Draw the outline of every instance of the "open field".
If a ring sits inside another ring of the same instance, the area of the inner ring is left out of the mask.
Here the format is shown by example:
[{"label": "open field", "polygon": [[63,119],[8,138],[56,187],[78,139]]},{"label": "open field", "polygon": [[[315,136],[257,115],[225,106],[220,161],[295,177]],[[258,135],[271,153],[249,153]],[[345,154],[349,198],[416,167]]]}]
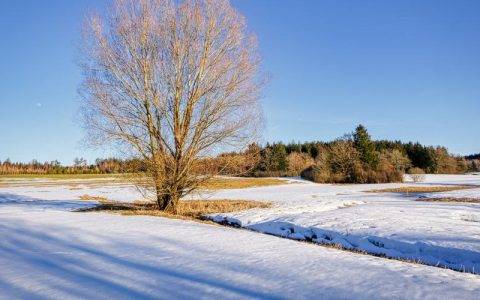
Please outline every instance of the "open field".
[{"label": "open field", "polygon": [[[354,185],[322,185],[303,182],[284,186],[228,191],[219,191],[210,196],[217,198],[231,198],[252,199],[272,202],[272,208],[261,211],[248,211],[226,214],[218,214],[210,217],[217,222],[228,223],[256,231],[293,239],[309,241],[320,244],[334,245],[345,249],[365,252],[370,254],[416,261],[421,263],[475,273],[480,272],[480,228],[476,220],[480,219],[480,206],[473,201],[467,202],[425,202],[416,200],[423,197],[435,198],[439,197],[480,199],[480,177],[473,175],[443,176],[428,176],[426,183]],[[439,185],[465,186],[479,184],[468,189],[454,189],[448,192],[431,193],[430,186]],[[417,193],[403,194],[370,192],[371,190],[406,189],[430,190],[428,193]]]},{"label": "open field", "polygon": [[[130,207],[140,205],[141,194],[130,184],[122,182],[103,182],[97,177],[92,185],[90,179],[76,180],[74,189],[66,179],[45,185],[45,181],[35,182],[27,179],[0,187],[0,288],[5,298],[154,298],[160,294],[167,297],[276,298],[432,298],[473,299],[480,293],[480,276],[473,274],[480,270],[480,203],[415,201],[422,197],[480,198],[480,176],[471,175],[443,176],[428,176],[424,183],[353,185],[314,184],[302,180],[288,179],[287,184],[258,186],[238,189],[219,189],[200,192],[183,201],[184,207],[182,220],[172,220],[169,216],[139,207],[132,211]],[[110,213],[99,211],[97,207],[105,199],[118,201],[128,209]],[[233,224],[249,231],[184,220],[206,217],[215,222]],[[472,188],[435,192],[424,192],[432,186],[460,187],[467,185]],[[407,188],[423,192],[407,194],[368,191]],[[324,248],[322,244],[334,246],[340,249]],[[92,212],[73,212],[80,209]],[[302,243],[288,239],[311,242]]]},{"label": "open field", "polygon": [[126,217],[107,213],[75,213],[63,211],[59,207],[41,210],[0,206],[0,267],[0,281],[1,299],[65,299],[69,298],[100,299],[209,298],[236,299],[310,299],[314,298],[369,299],[474,299],[480,292],[480,281],[478,276],[437,268],[390,260],[321,247],[242,230],[193,222],[155,217],[139,216]]},{"label": "open field", "polygon": [[216,177],[203,184],[201,187],[203,189],[210,190],[233,189],[237,189],[257,187],[266,186],[273,186],[285,184],[289,182],[283,179],[275,178],[228,178]]},{"label": "open field", "polygon": [[[102,187],[108,184],[118,184],[127,185],[131,183],[134,174],[75,174],[69,175],[65,174],[43,175],[28,175],[0,175],[0,187],[10,187],[14,186],[25,187],[33,186],[37,187],[42,186],[46,187],[51,186],[56,186],[60,185],[69,187],[73,190],[83,186],[96,187]],[[209,190],[246,188],[264,186],[279,185],[288,183],[288,181],[280,178],[255,178],[233,177],[214,177],[201,185],[199,189]]]}]

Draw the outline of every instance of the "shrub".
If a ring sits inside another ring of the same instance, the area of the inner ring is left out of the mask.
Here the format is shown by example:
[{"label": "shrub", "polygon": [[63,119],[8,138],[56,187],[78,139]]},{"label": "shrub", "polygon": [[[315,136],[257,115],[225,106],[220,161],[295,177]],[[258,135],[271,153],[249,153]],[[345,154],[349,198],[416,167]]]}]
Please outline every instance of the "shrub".
[{"label": "shrub", "polygon": [[334,182],[352,183],[356,182],[355,177],[355,172],[360,162],[360,157],[358,152],[355,148],[352,141],[346,139],[342,139],[336,141],[330,146],[329,153],[326,164],[334,175]]},{"label": "shrub", "polygon": [[467,161],[463,158],[459,157],[460,158],[456,158],[457,167],[456,168],[456,172],[459,173],[464,173],[468,172],[469,169],[469,165]]},{"label": "shrub", "polygon": [[398,149],[394,149],[390,150],[385,149],[381,151],[380,156],[380,165],[388,163],[392,165],[395,170],[401,173],[404,173],[407,168],[411,167],[411,162],[409,158],[399,150]]},{"label": "shrub", "polygon": [[288,168],[288,173],[293,175],[294,176],[299,176],[302,171],[310,166],[314,164],[314,160],[306,153],[292,152],[287,156]]},{"label": "shrub", "polygon": [[400,168],[397,164],[397,166],[389,160],[388,160],[383,159],[379,161],[379,164],[376,171],[376,183],[400,182],[404,181],[403,180],[404,169]]},{"label": "shrub", "polygon": [[420,182],[424,181],[426,176],[425,175],[425,171],[424,173],[423,169],[416,167],[409,169],[409,175],[411,179],[415,182]]},{"label": "shrub", "polygon": [[435,160],[436,168],[435,172],[437,173],[444,174],[450,174],[457,173],[457,161],[455,157],[451,156],[448,152],[446,148],[442,147],[437,147],[435,150]]},{"label": "shrub", "polygon": [[307,180],[309,180],[316,183],[325,183],[332,182],[332,175],[328,169],[319,167],[316,165],[312,165],[301,172],[301,177]]}]

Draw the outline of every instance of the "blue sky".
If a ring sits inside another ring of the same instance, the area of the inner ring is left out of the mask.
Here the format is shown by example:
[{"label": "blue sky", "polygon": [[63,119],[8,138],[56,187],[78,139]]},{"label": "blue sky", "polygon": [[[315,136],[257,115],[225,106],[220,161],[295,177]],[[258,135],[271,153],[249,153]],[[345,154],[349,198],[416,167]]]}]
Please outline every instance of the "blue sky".
[{"label": "blue sky", "polygon": [[[264,141],[330,140],[352,130],[359,123],[365,124],[374,138],[410,140],[432,145],[444,145],[457,154],[480,153],[480,1],[444,0],[401,1],[273,0],[233,0],[233,4],[247,17],[249,28],[257,33],[264,62],[264,68],[271,76],[270,84],[265,91],[264,108],[266,119]],[[58,159],[64,163],[71,163],[74,157],[82,156],[92,161],[96,157],[110,155],[108,151],[81,148],[83,131],[75,120],[78,104],[77,87],[81,76],[75,61],[80,24],[88,10],[104,7],[106,1],[94,0],[71,1],[59,0],[40,1],[30,0],[2,0],[0,7],[0,160],[28,161],[34,158],[43,161]]]}]

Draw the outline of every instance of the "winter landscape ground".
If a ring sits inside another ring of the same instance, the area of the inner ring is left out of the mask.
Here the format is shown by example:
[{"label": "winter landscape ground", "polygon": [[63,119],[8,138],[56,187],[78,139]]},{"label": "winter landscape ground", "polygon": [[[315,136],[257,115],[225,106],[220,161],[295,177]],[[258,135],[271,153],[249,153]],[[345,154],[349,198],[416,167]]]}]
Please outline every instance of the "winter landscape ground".
[{"label": "winter landscape ground", "polygon": [[[130,202],[142,197],[132,185],[107,179],[70,179],[1,178],[0,184],[0,298],[50,299],[79,298],[167,298],[171,297],[274,298],[415,298],[475,299],[480,292],[480,203],[466,202],[418,201],[434,198],[480,199],[480,175],[429,175],[424,183],[368,185],[336,185],[316,184],[292,178],[282,185],[211,191],[204,191],[191,197],[215,199],[247,199],[271,202],[271,208],[208,216],[213,220],[249,229],[245,230],[217,225],[147,216],[122,216],[117,214],[74,212],[78,208],[94,206],[97,202],[79,200],[82,195],[101,196],[111,200]],[[463,186],[467,189],[425,194],[374,192],[367,191],[404,186]],[[334,244],[335,248],[315,244]],[[376,257],[367,253],[393,258]]]}]

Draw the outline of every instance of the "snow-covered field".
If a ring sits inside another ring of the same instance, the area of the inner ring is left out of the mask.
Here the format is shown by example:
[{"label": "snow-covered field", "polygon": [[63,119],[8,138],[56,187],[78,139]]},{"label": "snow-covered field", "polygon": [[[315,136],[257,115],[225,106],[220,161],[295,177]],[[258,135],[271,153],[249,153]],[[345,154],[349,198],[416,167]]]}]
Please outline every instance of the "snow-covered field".
[{"label": "snow-covered field", "polygon": [[[135,298],[388,298],[476,299],[480,293],[480,276],[441,268],[376,257],[303,243],[254,232],[258,231],[295,239],[305,239],[321,243],[338,243],[344,247],[395,257],[417,260],[430,264],[476,272],[480,269],[480,204],[428,202],[415,201],[418,195],[364,192],[368,190],[417,184],[412,183],[375,185],[320,185],[292,179],[288,185],[210,192],[194,196],[216,199],[250,199],[273,202],[272,208],[211,216],[219,221],[228,220],[253,231],[155,217],[121,216],[102,213],[77,213],[70,210],[95,204],[78,200],[80,195],[104,196],[112,200],[133,201],[142,198],[134,187],[123,184],[58,181],[54,184],[47,182],[0,182],[0,299]],[[433,175],[420,185],[469,184],[480,185],[480,175],[459,176]],[[438,194],[450,197],[480,198],[480,188]]]},{"label": "snow-covered field", "polygon": [[[216,222],[226,222],[256,231],[294,239],[312,241],[318,243],[341,245],[343,248],[364,251],[368,253],[390,257],[417,261],[427,264],[480,274],[480,203],[431,202],[415,201],[420,197],[480,198],[480,176],[476,175],[429,175],[424,183],[418,184],[344,185],[322,185],[304,182],[276,187],[265,187],[246,190],[226,191],[215,192],[211,197],[226,199],[254,199],[274,202],[275,206],[271,209],[255,210],[211,216]],[[371,193],[364,191],[409,185],[463,185],[461,184],[479,185],[477,188],[438,193],[420,194]]]}]

